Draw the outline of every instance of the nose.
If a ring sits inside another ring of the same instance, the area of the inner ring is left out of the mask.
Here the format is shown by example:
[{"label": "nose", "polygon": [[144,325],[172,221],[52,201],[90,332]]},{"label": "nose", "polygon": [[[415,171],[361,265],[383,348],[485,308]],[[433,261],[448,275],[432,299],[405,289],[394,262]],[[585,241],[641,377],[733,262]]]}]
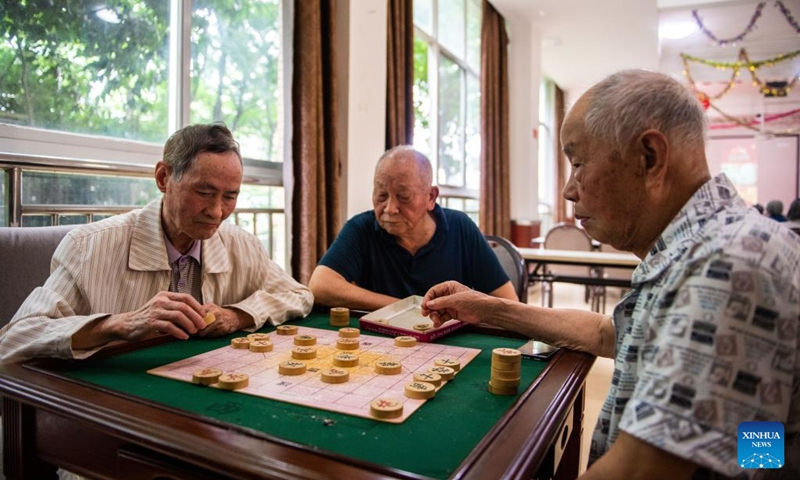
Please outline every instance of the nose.
[{"label": "nose", "polygon": [[390,196],[388,199],[387,197],[385,211],[390,214],[396,214],[398,211],[398,207],[397,209],[398,204],[397,200]]},{"label": "nose", "polygon": [[222,217],[224,208],[223,207],[223,203],[221,199],[215,196],[210,199],[207,204],[205,211],[208,216],[217,220],[218,220]]},{"label": "nose", "polygon": [[572,202],[576,202],[578,198],[577,197],[577,189],[574,178],[574,174],[571,173],[569,178],[562,191],[562,196],[567,200]]}]

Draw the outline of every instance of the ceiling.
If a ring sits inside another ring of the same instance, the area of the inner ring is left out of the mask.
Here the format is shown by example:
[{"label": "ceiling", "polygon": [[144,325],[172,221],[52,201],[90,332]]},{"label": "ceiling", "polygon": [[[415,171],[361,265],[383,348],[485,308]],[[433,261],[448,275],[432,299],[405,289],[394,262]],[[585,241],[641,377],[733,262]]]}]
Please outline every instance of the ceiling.
[{"label": "ceiling", "polygon": [[[492,4],[507,18],[511,18],[511,36],[513,42],[513,21],[529,20],[542,39],[542,72],[567,92],[568,102],[572,101],[590,86],[612,72],[627,68],[642,68],[662,71],[688,84],[680,54],[684,53],[714,62],[735,62],[742,47],[746,50],[751,61],[762,61],[800,49],[800,35],[773,0],[765,1],[754,27],[735,44],[721,46],[702,32],[691,11],[696,10],[706,30],[722,40],[736,37],[746,31],[760,2],[737,0],[491,0]],[[752,83],[751,73],[744,68],[729,92],[714,100],[730,82],[732,71],[719,69],[699,63],[689,62],[689,70],[698,90],[712,97],[709,116],[716,124],[730,123],[729,117],[766,119],[782,129],[800,127],[800,112],[790,113],[800,109],[800,83],[784,98],[766,98]],[[800,56],[774,64],[758,68],[755,72],[762,81],[790,81],[800,73]],[[659,29],[675,23],[689,24],[694,31],[685,38],[675,41],[659,37]],[[800,21],[800,0],[781,0],[797,26]]]}]

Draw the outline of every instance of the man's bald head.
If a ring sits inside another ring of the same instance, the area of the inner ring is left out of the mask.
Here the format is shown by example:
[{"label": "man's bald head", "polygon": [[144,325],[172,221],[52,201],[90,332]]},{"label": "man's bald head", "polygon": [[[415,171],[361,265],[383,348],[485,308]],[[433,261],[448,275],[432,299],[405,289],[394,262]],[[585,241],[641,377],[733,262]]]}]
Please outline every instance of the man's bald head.
[{"label": "man's bald head", "polygon": [[375,172],[375,178],[378,178],[379,173],[386,169],[401,165],[407,165],[413,162],[415,175],[418,178],[420,187],[425,188],[432,186],[433,182],[433,175],[431,163],[427,157],[408,145],[402,145],[393,148],[385,152],[379,159],[376,165]]}]

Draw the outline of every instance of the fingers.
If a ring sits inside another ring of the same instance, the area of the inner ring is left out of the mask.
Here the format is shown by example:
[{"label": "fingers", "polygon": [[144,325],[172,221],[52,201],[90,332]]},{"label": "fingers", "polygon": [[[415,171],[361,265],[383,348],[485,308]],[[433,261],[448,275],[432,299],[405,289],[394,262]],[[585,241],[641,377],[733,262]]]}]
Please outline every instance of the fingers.
[{"label": "fingers", "polygon": [[[201,305],[193,296],[184,293],[170,292],[162,292],[172,302],[171,308],[180,310],[190,322],[194,324],[195,330],[189,333],[193,333],[206,327],[204,319],[208,309]],[[155,296],[154,300],[160,297]]]},{"label": "fingers", "polygon": [[435,305],[435,299],[452,294],[460,284],[453,281],[448,281],[436,285],[430,288],[426,293],[423,298],[421,306],[421,314],[424,316],[429,316],[430,314],[436,307],[431,305]]},{"label": "fingers", "polygon": [[215,321],[208,325],[198,331],[198,336],[203,337],[215,337],[228,334],[238,330],[236,323],[236,316],[228,309],[222,308],[212,303],[208,303],[203,306],[207,313],[213,313],[215,316]]},{"label": "fingers", "polygon": [[429,317],[433,322],[435,327],[439,327],[444,323],[452,319],[451,315],[446,311],[443,312],[431,311]]},{"label": "fingers", "polygon": [[169,321],[160,321],[152,323],[155,328],[155,334],[167,334],[182,340],[185,340],[189,338],[189,335],[185,331],[178,327],[173,323]]}]

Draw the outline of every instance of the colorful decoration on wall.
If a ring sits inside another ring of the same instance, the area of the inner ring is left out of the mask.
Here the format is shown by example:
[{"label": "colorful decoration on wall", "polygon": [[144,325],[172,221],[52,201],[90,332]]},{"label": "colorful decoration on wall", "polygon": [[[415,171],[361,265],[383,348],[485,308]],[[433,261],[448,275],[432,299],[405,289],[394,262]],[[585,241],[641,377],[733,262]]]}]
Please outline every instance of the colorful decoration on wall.
[{"label": "colorful decoration on wall", "polygon": [[800,70],[796,73],[792,79],[778,85],[771,84],[761,79],[756,72],[763,67],[770,67],[774,65],[800,56],[800,50],[778,55],[770,59],[758,61],[751,61],[745,49],[741,49],[738,56],[738,60],[734,62],[723,62],[704,59],[684,53],[680,53],[684,66],[683,74],[687,79],[693,91],[699,91],[690,71],[690,62],[698,63],[706,66],[710,66],[722,70],[731,70],[732,74],[723,90],[714,95],[708,95],[709,99],[714,100],[722,98],[736,83],[742,69],[746,69],[751,75],[753,86],[757,87],[762,94],[773,96],[784,96],[790,92],[800,77]]},{"label": "colorful decoration on wall", "polygon": [[762,127],[769,123],[776,123],[782,120],[795,125],[800,124],[800,109],[795,109],[785,112],[770,115],[760,116],[751,115],[744,117],[735,117],[726,113],[712,104],[711,108],[720,114],[728,123],[714,123],[709,126],[709,130],[717,130],[743,127],[763,134],[782,135],[797,133],[800,129],[798,127],[781,130],[768,130]]},{"label": "colorful decoration on wall", "polygon": [[765,2],[760,2],[757,6],[755,11],[749,23],[743,32],[733,37],[726,39],[718,39],[704,24],[698,12],[696,9],[692,10],[692,14],[696,21],[699,29],[704,34],[709,38],[721,46],[727,45],[733,43],[737,43],[744,39],[755,27],[763,9],[766,4]]},{"label": "colorful decoration on wall", "polygon": [[[752,115],[744,117],[735,117],[721,110],[715,103],[729,92],[740,80],[741,70],[749,71],[752,83],[763,95],[777,97],[785,96],[793,89],[800,79],[800,69],[787,81],[772,82],[763,80],[759,75],[760,69],[788,61],[800,56],[800,50],[781,54],[772,58],[753,62],[743,47],[739,52],[736,61],[727,62],[705,59],[682,53],[681,56],[684,67],[683,73],[695,94],[705,110],[714,110],[722,117],[710,125],[710,129],[746,128],[763,134],[774,135],[797,133],[800,129],[800,109],[769,115]],[[692,76],[690,67],[692,63],[715,68],[719,70],[728,70],[732,73],[723,88],[714,95],[701,91]],[[749,22],[743,31],[737,35],[729,38],[720,39],[705,26],[698,10],[692,10],[692,14],[701,32],[720,46],[726,46],[741,42],[754,30],[767,2],[759,2]],[[773,3],[796,32],[800,34],[800,24],[781,0]],[[785,125],[789,128],[781,130],[780,125]]]},{"label": "colorful decoration on wall", "polygon": [[[755,11],[748,24],[742,32],[736,36],[725,39],[719,39],[705,26],[701,17],[696,9],[692,10],[692,14],[701,32],[720,46],[723,46],[740,42],[755,29],[757,23],[767,2],[760,2],[756,7]],[[781,12],[789,24],[794,28],[797,33],[800,33],[800,26],[791,13],[789,9],[784,5],[782,1],[778,0],[774,4]]]},{"label": "colorful decoration on wall", "polygon": [[782,1],[776,1],[776,5],[784,16],[789,24],[794,28],[797,33],[800,33],[800,25],[794,18],[788,8],[784,5]]}]

